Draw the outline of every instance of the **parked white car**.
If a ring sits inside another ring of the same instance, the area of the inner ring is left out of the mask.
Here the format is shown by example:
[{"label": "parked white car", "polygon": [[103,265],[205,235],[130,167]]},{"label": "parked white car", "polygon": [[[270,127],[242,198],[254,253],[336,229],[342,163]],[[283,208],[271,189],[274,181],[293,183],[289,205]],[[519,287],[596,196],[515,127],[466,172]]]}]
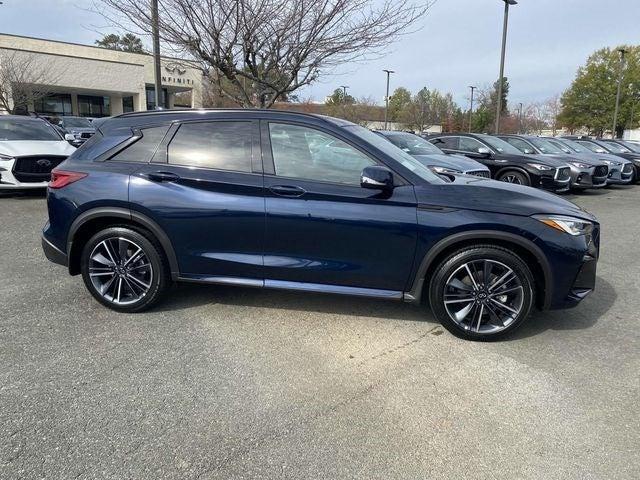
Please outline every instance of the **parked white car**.
[{"label": "parked white car", "polygon": [[52,170],[76,150],[53,126],[43,119],[34,117],[3,115],[0,118],[0,191],[41,188],[46,187]]}]

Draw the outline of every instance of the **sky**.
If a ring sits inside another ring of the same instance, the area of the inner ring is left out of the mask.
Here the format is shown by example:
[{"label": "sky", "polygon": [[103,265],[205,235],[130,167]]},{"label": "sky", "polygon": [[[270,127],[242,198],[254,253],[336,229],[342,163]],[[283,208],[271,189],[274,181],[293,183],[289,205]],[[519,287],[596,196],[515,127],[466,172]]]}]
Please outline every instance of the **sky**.
[{"label": "sky", "polygon": [[[339,85],[349,85],[348,93],[357,98],[370,97],[379,102],[383,102],[386,78],[381,69],[390,69],[398,72],[391,77],[391,90],[401,85],[414,92],[425,86],[452,93],[456,101],[463,107],[468,103],[469,85],[486,86],[498,79],[504,3],[500,0],[439,0],[418,23],[420,30],[400,38],[383,56],[323,74],[319,82],[300,91],[300,97],[321,101]],[[592,52],[602,47],[640,43],[640,0],[519,0],[519,4],[510,8],[505,74],[511,84],[509,103],[543,101],[565,90],[570,84],[577,70]],[[0,32],[80,43],[91,44],[104,33],[113,31],[102,17],[90,11],[91,0],[3,0],[0,10]]]}]

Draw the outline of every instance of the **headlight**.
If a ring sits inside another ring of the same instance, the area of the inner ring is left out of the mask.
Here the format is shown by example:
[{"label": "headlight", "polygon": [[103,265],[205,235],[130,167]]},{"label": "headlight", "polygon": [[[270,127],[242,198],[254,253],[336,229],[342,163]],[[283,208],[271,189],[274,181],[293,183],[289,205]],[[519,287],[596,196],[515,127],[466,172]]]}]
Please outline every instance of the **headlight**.
[{"label": "headlight", "polygon": [[463,172],[458,170],[457,170],[439,166],[429,166],[430,169],[435,172],[441,174],[460,174]]},{"label": "headlight", "polygon": [[572,165],[578,168],[583,169],[587,169],[591,167],[590,165],[578,162],[568,162]]},{"label": "headlight", "polygon": [[536,163],[528,163],[528,165],[538,170],[543,171],[549,171],[556,170],[554,169],[556,168],[545,165]]},{"label": "headlight", "polygon": [[10,155],[0,154],[0,161],[10,161],[14,160],[14,157],[8,156]]},{"label": "headlight", "polygon": [[590,235],[593,230],[593,223],[586,220],[568,216],[542,215],[537,215],[532,217],[539,221],[540,221],[548,226],[573,236],[586,235]]}]

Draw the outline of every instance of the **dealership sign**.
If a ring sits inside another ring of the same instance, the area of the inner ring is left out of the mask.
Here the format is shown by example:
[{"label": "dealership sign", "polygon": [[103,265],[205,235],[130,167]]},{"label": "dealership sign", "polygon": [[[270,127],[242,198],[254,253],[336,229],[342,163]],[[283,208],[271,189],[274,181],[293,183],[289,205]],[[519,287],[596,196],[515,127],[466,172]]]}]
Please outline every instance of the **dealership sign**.
[{"label": "dealership sign", "polygon": [[172,75],[162,75],[162,83],[170,83],[180,85],[193,85],[193,80],[183,77],[187,70],[182,66],[176,63],[169,63],[164,66],[165,71]]}]

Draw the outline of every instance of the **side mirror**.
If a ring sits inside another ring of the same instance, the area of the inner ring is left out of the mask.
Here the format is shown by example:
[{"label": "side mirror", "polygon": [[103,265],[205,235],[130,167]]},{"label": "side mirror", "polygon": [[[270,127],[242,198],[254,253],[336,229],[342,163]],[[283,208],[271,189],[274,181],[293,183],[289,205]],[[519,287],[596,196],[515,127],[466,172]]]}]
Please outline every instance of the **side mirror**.
[{"label": "side mirror", "polygon": [[490,149],[486,147],[479,147],[477,150],[478,157],[481,158],[488,158],[490,157],[492,153]]},{"label": "side mirror", "polygon": [[386,191],[390,191],[394,188],[393,173],[388,168],[380,166],[372,166],[364,168],[361,174],[361,186],[362,188]]},{"label": "side mirror", "polygon": [[72,134],[68,134],[68,133],[64,135],[64,139],[69,142],[72,142],[76,140],[75,136]]}]

